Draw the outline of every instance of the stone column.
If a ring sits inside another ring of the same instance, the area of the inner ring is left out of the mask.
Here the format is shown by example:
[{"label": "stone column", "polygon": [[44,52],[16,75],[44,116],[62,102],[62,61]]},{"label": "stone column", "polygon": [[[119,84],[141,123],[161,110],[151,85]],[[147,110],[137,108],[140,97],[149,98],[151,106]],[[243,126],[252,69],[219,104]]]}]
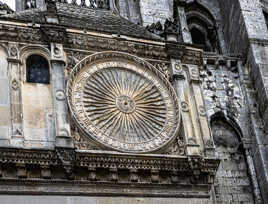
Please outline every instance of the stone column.
[{"label": "stone column", "polygon": [[182,65],[180,60],[171,59],[173,74],[175,82],[176,90],[181,103],[180,105],[182,113],[182,119],[187,147],[186,151],[188,156],[204,156],[206,152],[206,156],[214,156],[214,146],[211,137],[211,133],[209,127],[208,121],[203,98],[200,85],[198,65]]},{"label": "stone column", "polygon": [[20,69],[21,62],[18,57],[18,51],[17,44],[15,43],[10,43],[9,46],[9,56],[8,60],[9,66],[10,91],[10,95],[11,117],[11,138],[10,142],[11,146],[22,147],[24,144],[24,140],[22,122],[22,107],[21,86],[21,67]]},{"label": "stone column", "polygon": [[74,148],[72,138],[70,132],[70,127],[68,115],[68,110],[65,92],[65,85],[66,85],[64,69],[65,69],[64,53],[62,44],[51,43],[51,72],[52,80],[51,82],[52,84],[53,108],[55,124],[55,142],[56,140],[55,146],[62,148]]},{"label": "stone column", "polygon": [[178,25],[181,31],[182,37],[183,42],[186,43],[192,43],[192,39],[191,34],[188,27],[185,11],[184,7],[180,6],[177,7],[178,13],[178,21],[179,25]]}]

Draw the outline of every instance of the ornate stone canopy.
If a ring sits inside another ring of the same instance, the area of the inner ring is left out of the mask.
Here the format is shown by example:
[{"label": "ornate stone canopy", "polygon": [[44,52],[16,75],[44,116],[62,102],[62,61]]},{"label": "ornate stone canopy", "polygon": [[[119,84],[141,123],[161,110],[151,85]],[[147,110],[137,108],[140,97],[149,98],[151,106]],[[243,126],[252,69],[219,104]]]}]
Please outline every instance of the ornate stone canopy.
[{"label": "ornate stone canopy", "polygon": [[68,83],[68,97],[70,108],[78,125],[87,136],[96,141],[109,148],[125,152],[132,152],[139,153],[150,152],[160,149],[172,140],[178,132],[180,122],[178,102],[175,92],[170,84],[162,74],[150,64],[134,56],[117,52],[104,52],[92,55],[81,61],[74,69],[71,74],[71,78]]}]

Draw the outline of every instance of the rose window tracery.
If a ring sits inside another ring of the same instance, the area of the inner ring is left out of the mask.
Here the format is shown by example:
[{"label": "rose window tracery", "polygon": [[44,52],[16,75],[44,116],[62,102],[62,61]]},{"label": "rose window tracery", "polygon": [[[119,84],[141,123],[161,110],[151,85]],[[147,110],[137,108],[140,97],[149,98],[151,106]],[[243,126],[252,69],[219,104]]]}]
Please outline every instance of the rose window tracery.
[{"label": "rose window tracery", "polygon": [[[133,62],[125,59],[129,55],[119,58],[108,58],[101,60],[90,58],[86,60],[76,67],[71,74],[72,79],[68,82],[69,104],[74,113],[75,118],[81,129],[91,138],[110,148],[126,152],[148,152],[156,150],[160,148],[172,140],[178,131],[179,121],[179,115],[175,92],[169,83],[161,73],[157,71],[149,64]],[[108,52],[104,54],[112,54]]]}]

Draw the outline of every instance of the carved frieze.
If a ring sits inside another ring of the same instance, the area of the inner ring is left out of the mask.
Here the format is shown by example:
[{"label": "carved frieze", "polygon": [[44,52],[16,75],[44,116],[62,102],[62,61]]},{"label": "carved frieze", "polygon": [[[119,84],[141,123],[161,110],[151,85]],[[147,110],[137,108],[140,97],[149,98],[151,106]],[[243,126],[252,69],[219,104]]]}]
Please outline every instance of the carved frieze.
[{"label": "carved frieze", "polygon": [[92,55],[82,61],[71,73],[71,78],[68,83],[68,100],[70,108],[73,112],[74,118],[80,128],[92,139],[109,148],[125,152],[150,152],[159,149],[170,142],[178,132],[180,122],[178,100],[174,90],[170,84],[162,74],[150,64],[140,59],[130,55],[114,52],[105,52]]},{"label": "carved frieze", "polygon": [[107,38],[99,37],[70,33],[67,34],[68,38],[68,43],[66,44],[68,48],[83,49],[93,50],[98,51],[105,50],[109,50],[125,52],[142,57],[148,57],[158,59],[167,59],[167,55],[165,50],[165,46],[148,44],[136,42],[133,42],[121,39],[122,40]]},{"label": "carved frieze", "polygon": [[[0,162],[0,193],[4,193],[11,189],[13,193],[21,192],[21,188],[23,188],[23,192],[28,193],[34,192],[40,194],[53,193],[54,196],[58,194],[79,195],[112,195],[123,195],[127,196],[132,195],[150,196],[163,195],[173,197],[209,197],[210,184],[209,179],[214,177],[220,160],[201,158],[188,158],[184,156],[148,155],[127,154],[121,153],[94,151],[76,151],[64,149],[58,149],[54,151],[27,150],[7,149],[1,149]],[[197,184],[193,186],[189,185],[190,181],[199,179]],[[23,179],[19,186],[13,184],[21,181]],[[32,187],[34,181],[34,189]],[[12,166],[12,171],[9,170]]]}]

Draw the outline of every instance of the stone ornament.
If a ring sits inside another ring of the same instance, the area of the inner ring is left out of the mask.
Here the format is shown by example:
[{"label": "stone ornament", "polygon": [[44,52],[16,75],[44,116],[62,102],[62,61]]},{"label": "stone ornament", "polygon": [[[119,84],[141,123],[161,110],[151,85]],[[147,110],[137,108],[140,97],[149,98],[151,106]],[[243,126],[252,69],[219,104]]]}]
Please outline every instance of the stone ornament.
[{"label": "stone ornament", "polygon": [[57,90],[55,95],[57,100],[61,101],[65,100],[65,94],[63,90]]},{"label": "stone ornament", "polygon": [[118,52],[102,52],[90,56],[81,61],[72,71],[67,85],[68,101],[70,108],[73,113],[74,118],[81,130],[89,137],[107,147],[118,151],[139,153],[150,152],[160,149],[174,139],[178,132],[180,121],[180,117],[177,97],[173,88],[163,74],[150,64],[134,56]]}]

